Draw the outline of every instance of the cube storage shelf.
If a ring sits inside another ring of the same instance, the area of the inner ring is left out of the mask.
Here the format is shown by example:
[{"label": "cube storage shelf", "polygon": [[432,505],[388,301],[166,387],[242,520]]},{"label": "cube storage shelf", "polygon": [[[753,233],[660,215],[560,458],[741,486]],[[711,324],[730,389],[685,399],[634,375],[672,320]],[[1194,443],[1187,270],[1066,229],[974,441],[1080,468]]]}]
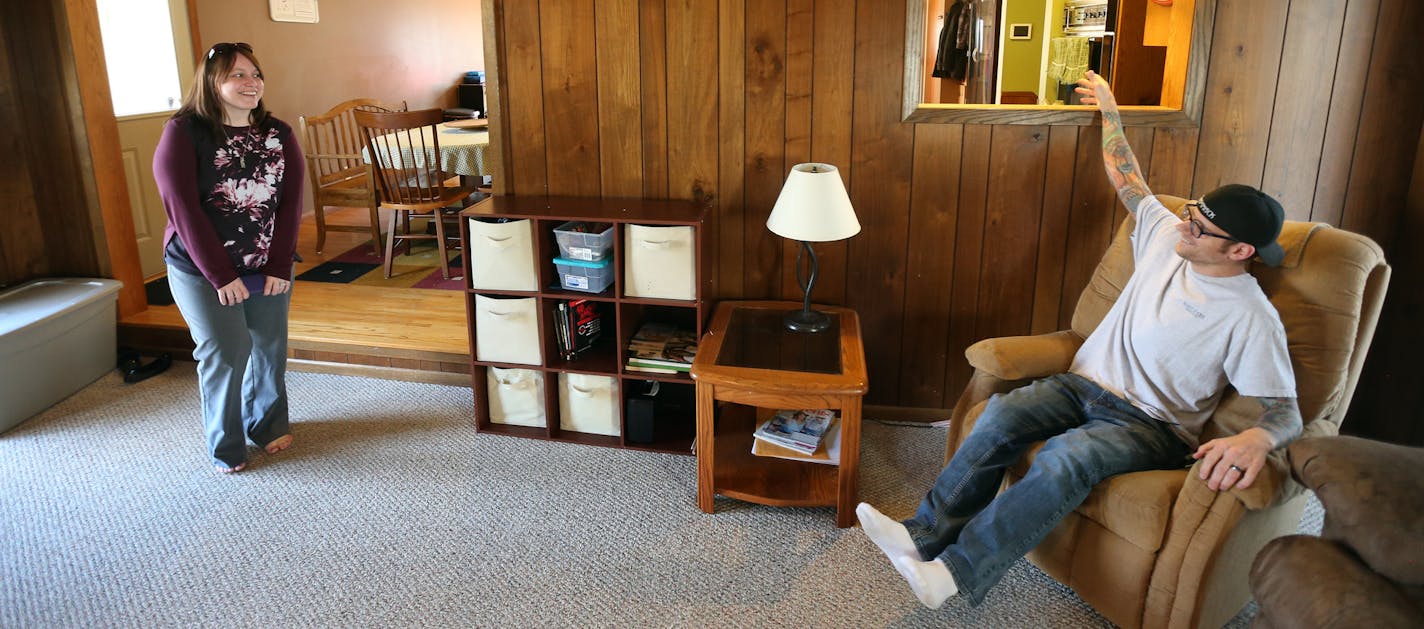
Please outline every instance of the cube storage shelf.
[{"label": "cube storage shelf", "polygon": [[[710,315],[702,224],[708,207],[693,201],[505,195],[490,197],[461,212],[461,235],[466,253],[465,285],[476,430],[504,435],[691,455],[696,426],[694,383],[686,373],[662,374],[626,370],[625,348],[641,324],[652,321],[674,323],[703,335]],[[564,289],[555,259],[562,256],[559,239],[568,235],[555,232],[571,220],[612,224],[610,285],[598,293]],[[587,299],[601,311],[602,336],[591,349],[569,361],[559,351],[554,321],[560,301]],[[533,274],[533,290],[506,289],[497,278]],[[648,390],[655,381],[663,404],[629,399]],[[631,248],[639,247],[660,269],[628,269],[642,255]],[[484,232],[490,219],[505,219],[491,237]],[[501,288],[477,287],[473,278],[488,278]],[[529,363],[481,359],[481,354],[502,359],[517,355]],[[472,238],[485,238],[499,245],[471,247]],[[638,294],[668,294],[691,299],[647,297]],[[569,414],[585,413],[584,419],[570,422]],[[656,408],[648,426],[647,408]],[[472,221],[482,231],[472,236]]]}]

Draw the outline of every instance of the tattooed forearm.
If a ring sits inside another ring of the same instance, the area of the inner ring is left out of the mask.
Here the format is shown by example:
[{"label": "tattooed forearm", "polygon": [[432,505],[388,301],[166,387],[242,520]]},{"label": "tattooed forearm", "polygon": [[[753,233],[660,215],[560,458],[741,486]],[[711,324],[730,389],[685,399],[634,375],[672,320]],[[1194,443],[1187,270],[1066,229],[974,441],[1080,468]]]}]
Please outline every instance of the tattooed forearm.
[{"label": "tattooed forearm", "polygon": [[1108,177],[1127,209],[1135,213],[1141,201],[1151,194],[1142,176],[1139,165],[1123,132],[1120,115],[1116,110],[1107,110],[1102,112],[1104,165]]},{"label": "tattooed forearm", "polygon": [[1256,399],[1262,404],[1264,411],[1256,427],[1260,428],[1269,434],[1272,440],[1273,449],[1278,449],[1286,445],[1300,435],[1302,431],[1302,420],[1296,398],[1280,398],[1264,397]]}]

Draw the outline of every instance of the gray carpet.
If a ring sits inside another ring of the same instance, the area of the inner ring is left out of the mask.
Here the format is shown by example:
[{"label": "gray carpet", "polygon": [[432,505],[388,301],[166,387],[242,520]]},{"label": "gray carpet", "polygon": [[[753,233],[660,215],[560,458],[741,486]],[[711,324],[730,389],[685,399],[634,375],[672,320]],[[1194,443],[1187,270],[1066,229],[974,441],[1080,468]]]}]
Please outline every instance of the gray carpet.
[{"label": "gray carpet", "polygon": [[[112,373],[0,438],[0,627],[668,626],[695,627],[1075,627],[1108,625],[1069,591],[1021,561],[977,609],[955,599],[939,611],[926,610],[859,529],[836,530],[830,508],[780,509],[719,499],[715,516],[696,509],[694,458],[474,434],[470,389],[302,373],[289,375],[296,446],[276,457],[256,453],[248,470],[232,477],[213,473],[203,449],[192,363],[179,362],[166,374],[129,386]],[[861,496],[894,516],[907,516],[940,467],[943,430],[866,422]],[[1244,626],[1251,608],[1232,622]]]}]

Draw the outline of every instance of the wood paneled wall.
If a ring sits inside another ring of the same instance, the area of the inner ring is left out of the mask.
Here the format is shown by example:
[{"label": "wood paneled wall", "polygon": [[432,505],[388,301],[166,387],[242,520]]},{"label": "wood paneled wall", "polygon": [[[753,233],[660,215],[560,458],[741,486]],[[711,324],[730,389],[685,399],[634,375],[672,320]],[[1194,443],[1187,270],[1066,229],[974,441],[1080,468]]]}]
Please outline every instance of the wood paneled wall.
[{"label": "wood paneled wall", "polygon": [[[40,3],[6,3],[0,37],[4,38],[6,61],[0,68],[4,86],[0,91],[0,122],[6,130],[3,150],[4,184],[2,201],[6,204],[6,222],[16,224],[16,229],[4,231],[0,244],[6,269],[0,278],[26,279],[37,276],[98,272],[93,226],[100,224],[89,216],[91,201],[86,195],[81,175],[87,157],[76,150],[83,148],[83,129],[70,129],[69,117],[82,111],[64,79],[74,73],[63,6]],[[38,128],[54,129],[59,132],[40,139],[15,131]],[[42,39],[28,33],[47,34]]]},{"label": "wood paneled wall", "polygon": [[[715,251],[714,281],[720,298],[796,298],[793,247],[763,227],[790,165],[815,159],[840,166],[864,229],[848,241],[818,245],[823,275],[815,299],[852,306],[861,314],[871,372],[870,403],[912,407],[949,408],[969,376],[963,348],[983,337],[1045,332],[1066,327],[1077,296],[1124,213],[1102,171],[1099,127],[907,124],[900,119],[906,4],[898,0],[493,0],[488,51],[501,56],[498,75],[506,161],[496,187],[504,193],[709,198],[717,208],[707,228]],[[1154,191],[1195,196],[1232,181],[1259,186],[1282,199],[1292,219],[1325,221],[1373,236],[1398,264],[1418,260],[1398,228],[1419,226],[1421,207],[1406,204],[1424,111],[1418,31],[1424,24],[1424,9],[1411,0],[1219,0],[1203,115],[1198,128],[1127,130]],[[1414,397],[1374,384],[1411,366],[1392,338],[1380,338],[1356,400]],[[1389,307],[1398,313],[1405,302],[1398,277]],[[1393,329],[1388,332],[1420,341],[1419,333]],[[1395,440],[1424,441],[1415,431]]]},{"label": "wood paneled wall", "polygon": [[93,0],[0,3],[0,130],[0,203],[6,219],[0,223],[0,287],[48,276],[115,277],[130,285],[119,296],[119,311],[130,312],[142,308],[142,288],[126,186],[119,164],[119,151]]}]

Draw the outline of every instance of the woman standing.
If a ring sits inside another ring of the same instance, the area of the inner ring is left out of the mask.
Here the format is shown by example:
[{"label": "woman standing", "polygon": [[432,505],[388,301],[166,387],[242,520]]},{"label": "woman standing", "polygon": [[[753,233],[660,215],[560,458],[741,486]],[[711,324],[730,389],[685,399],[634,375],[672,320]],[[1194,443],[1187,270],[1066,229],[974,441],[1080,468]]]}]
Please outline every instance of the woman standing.
[{"label": "woman standing", "polygon": [[168,276],[174,299],[187,323],[196,346],[202,412],[209,453],[218,472],[230,473],[242,470],[247,462],[247,439],[274,455],[291,445],[285,375],[292,266],[301,214],[304,157],[289,125],[271,116],[263,106],[264,78],[250,46],[244,43],[219,43],[210,49],[179,111],[167,122],[156,150],[153,169],[169,222],[164,237]]}]

